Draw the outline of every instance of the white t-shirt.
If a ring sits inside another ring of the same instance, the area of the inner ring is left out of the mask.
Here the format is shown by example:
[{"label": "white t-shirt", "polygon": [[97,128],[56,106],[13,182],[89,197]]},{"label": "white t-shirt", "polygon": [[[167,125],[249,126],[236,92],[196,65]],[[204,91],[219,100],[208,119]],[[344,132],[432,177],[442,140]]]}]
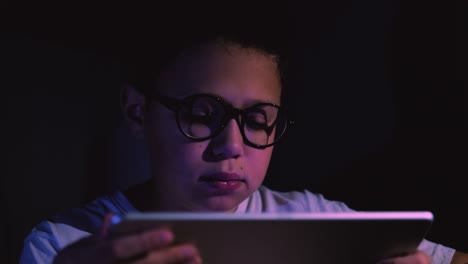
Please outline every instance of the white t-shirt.
[{"label": "white t-shirt", "polygon": [[[30,233],[25,240],[20,260],[20,264],[41,263],[52,263],[54,257],[58,251],[70,244],[90,235],[98,232],[101,227],[104,217],[107,213],[122,214],[138,211],[120,191],[110,195],[101,197],[81,208],[75,208],[57,215],[51,219],[39,223]],[[354,211],[341,202],[328,200],[320,194],[312,193],[308,191],[277,192],[262,186],[248,198],[239,205],[235,213],[281,212],[341,212]],[[432,258],[432,264],[449,264],[456,250],[425,240],[418,247]]]}]

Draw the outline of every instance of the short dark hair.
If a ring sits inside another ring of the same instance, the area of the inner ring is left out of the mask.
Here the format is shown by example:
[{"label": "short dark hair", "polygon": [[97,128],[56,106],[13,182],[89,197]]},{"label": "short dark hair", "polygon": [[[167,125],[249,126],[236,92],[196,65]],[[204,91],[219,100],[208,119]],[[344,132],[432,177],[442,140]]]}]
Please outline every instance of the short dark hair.
[{"label": "short dark hair", "polygon": [[200,6],[185,8],[185,12],[173,8],[160,10],[152,22],[137,34],[132,34],[127,41],[130,41],[121,57],[125,71],[125,81],[131,84],[146,95],[153,87],[158,74],[164,69],[179,55],[182,50],[202,44],[215,42],[220,40],[226,43],[232,43],[244,48],[251,48],[276,56],[281,80],[283,84],[286,76],[286,67],[290,48],[289,50],[288,19],[287,13],[279,6],[275,8],[271,6],[266,7],[249,5],[244,7],[228,7],[223,14],[219,8],[205,8]]}]

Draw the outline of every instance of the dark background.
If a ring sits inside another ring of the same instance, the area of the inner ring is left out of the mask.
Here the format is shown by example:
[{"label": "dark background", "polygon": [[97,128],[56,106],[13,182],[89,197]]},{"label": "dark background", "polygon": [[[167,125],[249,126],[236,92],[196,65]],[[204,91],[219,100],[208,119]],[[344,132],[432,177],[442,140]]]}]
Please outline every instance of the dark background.
[{"label": "dark background", "polygon": [[[466,125],[464,84],[466,73],[456,68],[457,47],[461,44],[461,20],[456,21],[454,12],[436,4],[407,1],[344,1],[334,0],[311,4],[290,4],[293,15],[295,57],[291,60],[288,84],[295,92],[291,113],[297,123],[276,150],[266,184],[278,190],[307,189],[322,193],[328,198],[345,201],[350,207],[360,210],[432,210],[436,219],[427,238],[468,252],[468,209],[466,151]],[[2,174],[1,201],[4,207],[1,219],[1,255],[8,262],[16,262],[23,239],[35,224],[61,210],[78,205],[107,191],[144,180],[149,174],[144,145],[130,137],[122,123],[119,102],[119,80],[121,69],[112,56],[104,51],[117,47],[139,34],[151,32],[151,22],[142,27],[139,12],[151,13],[153,7],[148,6],[105,4],[76,5],[55,3],[17,4],[6,2],[2,9],[2,29],[0,52],[0,83],[7,107],[3,125],[8,171]],[[263,11],[270,12],[266,3]]]}]

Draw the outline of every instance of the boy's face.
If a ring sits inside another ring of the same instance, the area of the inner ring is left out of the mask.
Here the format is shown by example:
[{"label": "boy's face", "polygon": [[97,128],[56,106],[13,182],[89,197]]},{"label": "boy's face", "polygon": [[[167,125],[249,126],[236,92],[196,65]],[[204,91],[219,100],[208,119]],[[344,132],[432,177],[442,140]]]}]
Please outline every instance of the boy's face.
[{"label": "boy's face", "polygon": [[[264,179],[270,160],[273,148],[257,149],[244,144],[238,124],[233,118],[221,133],[213,138],[198,143],[184,136],[178,128],[175,113],[153,99],[147,107],[143,125],[145,137],[149,145],[158,206],[160,210],[179,211],[232,211],[258,188]],[[271,56],[265,55],[252,49],[243,49],[235,46],[223,47],[219,45],[207,45],[202,48],[181,54],[171,66],[162,74],[157,83],[159,93],[173,98],[182,99],[193,94],[206,93],[216,95],[237,109],[244,109],[258,102],[266,102],[280,104],[281,87],[276,63]]]}]

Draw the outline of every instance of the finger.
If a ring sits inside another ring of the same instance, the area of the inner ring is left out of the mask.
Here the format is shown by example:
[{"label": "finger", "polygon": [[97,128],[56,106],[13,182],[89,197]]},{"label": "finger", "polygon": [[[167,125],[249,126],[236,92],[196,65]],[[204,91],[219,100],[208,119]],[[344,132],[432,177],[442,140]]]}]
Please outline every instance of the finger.
[{"label": "finger", "polygon": [[174,237],[172,233],[169,229],[156,229],[137,234],[119,238],[116,239],[110,244],[109,253],[118,259],[127,258],[137,255],[144,254],[148,251],[154,249],[161,248],[169,245],[174,242]]},{"label": "finger", "polygon": [[102,249],[110,248],[109,247],[110,242],[102,239],[96,236],[89,236],[78,241],[64,248],[58,252],[54,259],[53,263],[55,264],[64,263],[68,264],[75,263],[85,263],[89,264],[98,263],[108,263],[114,260],[114,257],[107,253],[108,251]]},{"label": "finger", "polygon": [[194,245],[190,244],[182,244],[184,245],[179,245],[164,249],[155,250],[151,251],[143,258],[135,262],[135,264],[163,263],[202,263],[201,258],[197,249]]},{"label": "finger", "polygon": [[399,257],[391,258],[378,262],[378,264],[428,264],[432,263],[431,259],[428,255],[421,251],[416,251],[418,252],[404,256]]},{"label": "finger", "polygon": [[98,237],[103,239],[107,237],[109,232],[109,226],[110,228],[112,218],[114,215],[113,213],[109,213],[105,215],[101,229],[98,235]]}]

